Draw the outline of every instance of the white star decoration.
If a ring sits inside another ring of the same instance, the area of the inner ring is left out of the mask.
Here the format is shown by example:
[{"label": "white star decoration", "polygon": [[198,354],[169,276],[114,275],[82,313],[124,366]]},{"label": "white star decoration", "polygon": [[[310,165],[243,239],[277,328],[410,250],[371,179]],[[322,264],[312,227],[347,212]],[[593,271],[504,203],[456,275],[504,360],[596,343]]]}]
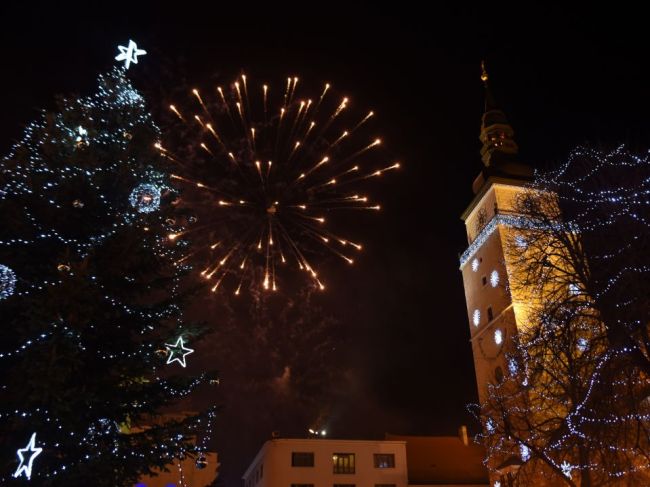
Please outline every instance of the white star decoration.
[{"label": "white star decoration", "polygon": [[[186,356],[194,352],[195,351],[184,346],[184,342],[182,337],[179,337],[174,345],[168,344],[164,344],[167,346],[170,353],[166,363],[169,364],[177,360],[182,367],[186,367]],[[175,354],[181,356],[174,356]]]},{"label": "white star decoration", "polygon": [[[17,478],[23,474],[29,479],[31,478],[32,467],[35,458],[42,452],[42,448],[35,447],[35,441],[36,433],[33,433],[28,444],[25,448],[17,450],[17,455],[20,461],[20,463],[16,471],[13,476]],[[28,452],[32,452],[31,453],[27,462],[25,462],[25,458],[24,453]]]},{"label": "white star decoration", "polygon": [[571,472],[573,468],[574,467],[565,460],[560,466],[561,469],[563,473],[566,477],[570,479],[572,477]]},{"label": "white star decoration", "polygon": [[129,41],[128,47],[118,46],[120,52],[115,58],[116,61],[125,61],[125,68],[128,69],[132,61],[136,65],[138,62],[137,55],[145,55],[147,51],[137,48],[137,45],[134,41],[130,40]]}]

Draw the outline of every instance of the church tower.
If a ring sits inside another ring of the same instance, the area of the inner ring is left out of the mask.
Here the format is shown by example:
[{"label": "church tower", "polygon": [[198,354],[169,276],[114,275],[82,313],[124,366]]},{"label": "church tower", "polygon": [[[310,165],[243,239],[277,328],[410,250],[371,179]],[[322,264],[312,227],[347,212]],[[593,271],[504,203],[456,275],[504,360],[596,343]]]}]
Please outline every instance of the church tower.
[{"label": "church tower", "polygon": [[473,184],[474,197],[462,216],[466,229],[468,244],[460,259],[460,268],[463,278],[479,398],[481,403],[486,399],[487,384],[501,381],[508,372],[508,365],[505,359],[505,348],[525,321],[526,307],[525,301],[512,296],[508,284],[512,268],[508,261],[505,244],[516,238],[512,229],[516,216],[513,212],[515,198],[532,176],[532,169],[518,161],[518,147],[514,139],[514,132],[505,115],[497,106],[489,89],[487,74],[483,65],[482,78],[485,88],[485,106],[479,138],[482,143],[480,154],[484,166]]}]

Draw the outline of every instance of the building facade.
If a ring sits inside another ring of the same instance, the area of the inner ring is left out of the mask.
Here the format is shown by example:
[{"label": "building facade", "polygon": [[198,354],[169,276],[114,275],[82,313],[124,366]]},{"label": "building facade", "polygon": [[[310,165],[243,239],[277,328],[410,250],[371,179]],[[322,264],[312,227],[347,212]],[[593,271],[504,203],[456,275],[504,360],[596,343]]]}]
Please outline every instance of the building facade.
[{"label": "building facade", "polygon": [[460,428],[458,436],[408,436],[387,434],[386,439],[393,441],[397,440],[406,442],[407,467],[409,487],[421,487],[433,485],[440,487],[489,487],[488,471],[483,462],[485,455],[485,449],[471,441],[464,426]]},{"label": "building facade", "polygon": [[243,475],[243,487],[406,487],[408,483],[405,441],[380,441],[317,439],[272,439],[265,443]]}]

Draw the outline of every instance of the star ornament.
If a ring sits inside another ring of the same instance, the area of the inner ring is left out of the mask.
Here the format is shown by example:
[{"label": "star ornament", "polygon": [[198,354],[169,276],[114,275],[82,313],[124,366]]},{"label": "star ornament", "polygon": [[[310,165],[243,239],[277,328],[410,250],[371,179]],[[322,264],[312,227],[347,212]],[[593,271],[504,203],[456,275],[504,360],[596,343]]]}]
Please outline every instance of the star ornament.
[{"label": "star ornament", "polygon": [[186,356],[194,352],[194,350],[184,346],[184,342],[182,337],[179,337],[174,345],[170,344],[165,344],[170,352],[166,363],[169,364],[177,360],[182,367],[186,367]]},{"label": "star ornament", "polygon": [[[17,450],[17,455],[20,461],[20,463],[17,469],[13,475],[16,478],[24,474],[27,479],[31,479],[32,468],[35,458],[42,452],[42,448],[35,447],[35,441],[36,433],[33,433],[28,444],[25,448]],[[27,461],[25,461],[26,453],[29,453],[29,457]]]},{"label": "star ornament", "polygon": [[147,52],[144,50],[137,48],[137,45],[134,41],[130,40],[129,41],[128,47],[118,46],[120,52],[115,58],[116,61],[125,61],[125,68],[128,69],[131,63],[136,64],[138,63],[137,55],[145,55]]}]

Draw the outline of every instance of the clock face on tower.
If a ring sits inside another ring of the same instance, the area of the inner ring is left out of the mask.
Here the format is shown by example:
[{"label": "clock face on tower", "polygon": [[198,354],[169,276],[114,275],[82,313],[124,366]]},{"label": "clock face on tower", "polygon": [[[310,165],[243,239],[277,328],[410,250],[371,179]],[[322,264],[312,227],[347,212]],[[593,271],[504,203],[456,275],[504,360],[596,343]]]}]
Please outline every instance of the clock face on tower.
[{"label": "clock face on tower", "polygon": [[481,208],[477,214],[476,227],[475,229],[477,234],[481,232],[487,222],[487,213],[485,209],[486,208]]}]

